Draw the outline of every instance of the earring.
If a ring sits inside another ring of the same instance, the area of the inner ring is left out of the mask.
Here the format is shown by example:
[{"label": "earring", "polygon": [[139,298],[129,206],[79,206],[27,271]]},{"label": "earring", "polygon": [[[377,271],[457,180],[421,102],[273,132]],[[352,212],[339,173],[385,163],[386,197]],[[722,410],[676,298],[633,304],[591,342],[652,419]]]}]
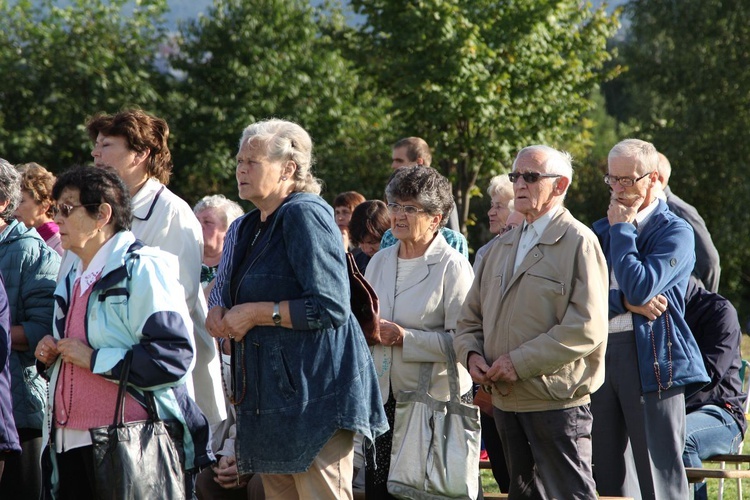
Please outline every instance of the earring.
[{"label": "earring", "polygon": [[281,180],[284,181],[288,180],[287,176],[283,176],[282,175]]}]

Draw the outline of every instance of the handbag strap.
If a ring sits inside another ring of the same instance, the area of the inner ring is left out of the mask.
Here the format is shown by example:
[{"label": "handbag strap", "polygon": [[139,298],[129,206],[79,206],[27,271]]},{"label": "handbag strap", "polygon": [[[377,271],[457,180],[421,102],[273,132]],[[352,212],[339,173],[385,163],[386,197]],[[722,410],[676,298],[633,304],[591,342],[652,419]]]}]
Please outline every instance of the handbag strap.
[{"label": "handbag strap", "polygon": [[[439,337],[447,356],[447,363],[448,379],[450,391],[450,401],[456,403],[460,402],[458,372],[456,365],[456,355],[453,346],[452,337],[450,333],[446,332],[441,332]],[[433,362],[421,362],[418,392],[427,394],[430,385],[432,372],[434,364]]]},{"label": "handbag strap", "polygon": [[[128,391],[128,382],[131,365],[132,363],[133,351],[129,350],[126,354],[123,360],[123,364],[120,375],[118,393],[113,421],[114,426],[122,425],[124,422],[125,406],[125,396]],[[145,400],[145,406],[149,419],[156,422],[160,420],[156,406],[154,395],[152,391],[143,391],[143,395]]]},{"label": "handbag strap", "polygon": [[129,376],[133,353],[132,350],[128,350],[123,361],[119,382],[119,387],[114,416],[112,425],[116,426],[124,422],[125,402],[125,395],[127,391],[127,383]]}]

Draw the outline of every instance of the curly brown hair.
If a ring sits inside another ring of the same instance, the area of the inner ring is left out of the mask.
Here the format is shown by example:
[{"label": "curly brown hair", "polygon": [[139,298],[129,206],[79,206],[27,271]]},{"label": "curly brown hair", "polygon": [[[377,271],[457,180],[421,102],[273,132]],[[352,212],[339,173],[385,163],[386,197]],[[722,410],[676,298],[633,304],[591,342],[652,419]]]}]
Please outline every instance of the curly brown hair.
[{"label": "curly brown hair", "polygon": [[122,111],[114,115],[98,114],[89,119],[86,126],[90,139],[95,142],[99,133],[108,136],[117,136],[125,138],[131,150],[139,153],[149,150],[147,169],[148,176],[155,178],[163,184],[168,184],[172,169],[171,153],[168,146],[169,128],[165,120],[148,114],[138,109],[132,109]]},{"label": "curly brown hair", "polygon": [[21,178],[20,187],[22,192],[26,192],[38,205],[48,204],[49,207],[45,213],[49,218],[53,218],[56,212],[56,203],[52,196],[52,189],[56,179],[54,175],[45,168],[37,163],[33,162],[15,166],[21,174]]}]

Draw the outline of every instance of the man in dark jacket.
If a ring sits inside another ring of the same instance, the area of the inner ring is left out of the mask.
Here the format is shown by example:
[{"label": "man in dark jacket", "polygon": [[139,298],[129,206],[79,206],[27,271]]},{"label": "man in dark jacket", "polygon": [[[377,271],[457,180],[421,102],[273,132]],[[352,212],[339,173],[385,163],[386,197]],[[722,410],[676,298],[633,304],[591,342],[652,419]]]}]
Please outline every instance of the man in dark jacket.
[{"label": "man in dark jacket", "polygon": [[[729,301],[722,296],[699,287],[695,280],[691,279],[686,295],[686,309],[685,318],[699,346],[711,382],[686,400],[686,443],[682,459],[686,467],[702,467],[701,460],[717,454],[737,453],[746,429],[744,406],[747,394],[743,392],[739,372],[741,365],[740,345],[742,333],[736,310]],[[707,499],[706,483],[697,483],[695,487],[695,499]]]},{"label": "man in dark jacket", "polygon": [[663,198],[671,211],[688,222],[694,230],[696,260],[692,275],[697,278],[702,287],[711,292],[718,292],[721,269],[719,253],[714,244],[705,222],[696,208],[672,193],[668,185],[671,174],[671,166],[669,161],[663,154],[659,153],[659,160],[658,167],[659,179],[663,193]]}]

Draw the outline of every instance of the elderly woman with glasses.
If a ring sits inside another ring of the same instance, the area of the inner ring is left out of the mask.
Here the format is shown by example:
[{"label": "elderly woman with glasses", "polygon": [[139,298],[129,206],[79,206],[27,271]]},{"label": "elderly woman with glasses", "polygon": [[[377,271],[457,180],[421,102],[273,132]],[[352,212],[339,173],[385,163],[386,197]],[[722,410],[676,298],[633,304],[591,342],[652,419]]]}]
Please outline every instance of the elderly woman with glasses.
[{"label": "elderly woman with glasses", "polygon": [[[375,254],[367,267],[366,277],[378,294],[381,310],[381,343],[371,347],[379,381],[384,407],[392,430],[394,424],[396,397],[400,391],[415,391],[418,387],[421,364],[425,362],[433,363],[429,392],[434,398],[447,401],[451,397],[446,366],[447,358],[441,337],[447,337],[451,345],[460,309],[472,282],[473,274],[470,264],[459,252],[450,247],[440,232],[453,207],[453,201],[450,182],[433,168],[420,166],[398,168],[385,190],[393,234],[399,242]],[[391,449],[401,444],[392,442],[392,431],[376,439],[376,464],[368,463],[366,471],[366,493],[368,498],[389,498],[387,487]],[[465,402],[472,402],[472,381],[465,367],[458,365],[460,392]],[[465,478],[467,482],[477,481],[477,476]]]},{"label": "elderly woman with glasses", "polygon": [[214,288],[209,298],[210,309],[206,324],[211,335],[231,340],[231,380],[227,382],[236,411],[235,455],[230,463],[238,474],[260,473],[267,498],[352,498],[354,433],[360,433],[370,442],[387,429],[371,357],[362,332],[350,309],[349,285],[345,254],[331,208],[319,195],[321,183],[312,173],[312,142],[308,132],[293,122],[274,119],[251,124],[242,133],[236,160],[236,175],[240,197],[258,207],[230,225]]},{"label": "elderly woman with glasses", "polygon": [[[191,334],[191,322],[178,277],[176,258],[169,253],[143,246],[130,231],[132,214],[130,197],[124,184],[113,171],[86,167],[73,167],[59,177],[52,191],[59,208],[55,220],[60,229],[63,248],[75,256],[71,270],[61,277],[55,292],[56,302],[52,335],[45,336],[37,345],[34,354],[50,379],[43,437],[47,445],[42,462],[53,469],[46,471],[47,498],[95,498],[93,444],[89,429],[112,424],[118,392],[118,382],[127,352],[133,352],[128,383],[134,392],[153,391],[159,415],[165,419],[176,419],[184,425],[185,469],[205,467],[214,460],[210,450],[208,423],[188,394],[185,383],[194,365],[195,346]],[[123,413],[125,422],[145,420],[147,415],[144,405],[129,392]]]}]

